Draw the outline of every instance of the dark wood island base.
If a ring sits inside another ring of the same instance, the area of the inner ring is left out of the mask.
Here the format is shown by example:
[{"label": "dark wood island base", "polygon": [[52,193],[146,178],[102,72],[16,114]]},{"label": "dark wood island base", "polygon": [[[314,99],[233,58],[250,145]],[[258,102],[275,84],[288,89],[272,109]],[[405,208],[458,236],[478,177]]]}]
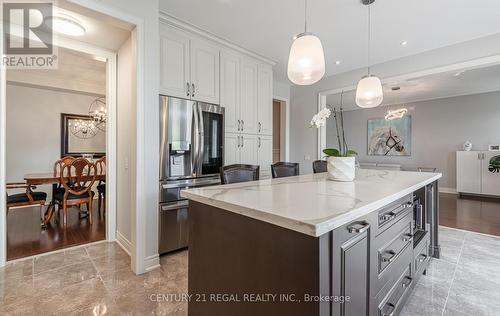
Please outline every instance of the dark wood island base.
[{"label": "dark wood island base", "polygon": [[[426,272],[432,249],[438,249],[436,215],[438,211],[438,204],[432,204],[434,209],[424,210],[423,218],[415,218],[415,207],[426,208],[427,193],[430,186],[435,186],[437,182],[428,185],[416,192],[320,236],[315,237],[192,200],[189,207],[190,226],[189,255],[189,315],[239,316],[350,315],[397,315],[401,309],[419,277]],[[423,221],[425,230],[416,230],[415,220]]]}]

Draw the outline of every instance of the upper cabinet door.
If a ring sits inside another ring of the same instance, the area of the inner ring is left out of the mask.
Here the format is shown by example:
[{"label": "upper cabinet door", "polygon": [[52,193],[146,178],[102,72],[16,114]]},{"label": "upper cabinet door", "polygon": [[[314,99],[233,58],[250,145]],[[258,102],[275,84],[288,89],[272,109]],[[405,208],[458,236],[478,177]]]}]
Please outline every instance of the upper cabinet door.
[{"label": "upper cabinet door", "polygon": [[468,193],[481,194],[481,152],[473,151],[458,151],[456,156],[457,162],[456,164],[457,168],[457,191],[460,193]]},{"label": "upper cabinet door", "polygon": [[258,71],[258,133],[265,135],[272,135],[272,116],[273,82],[273,77],[272,68],[266,66],[260,65]]},{"label": "upper cabinet door", "polygon": [[240,118],[242,121],[242,133],[251,133],[256,134],[258,130],[257,112],[258,102],[258,64],[248,59],[244,58],[241,62],[240,72]]},{"label": "upper cabinet door", "polygon": [[164,95],[173,96],[183,98],[190,98],[190,94],[188,91],[188,86],[190,83],[190,57],[190,51],[189,53],[190,41],[188,35],[181,31],[165,25],[161,25],[160,32],[160,93]]},{"label": "upper cabinet door", "polygon": [[200,39],[193,39],[191,42],[191,95],[193,100],[216,104],[220,104],[219,91],[219,67],[220,49]]},{"label": "upper cabinet door", "polygon": [[240,74],[240,59],[239,55],[224,50],[221,55],[221,106],[225,108],[225,132],[230,133],[239,132],[240,124],[240,100],[239,96]]},{"label": "upper cabinet door", "polygon": [[[489,151],[481,153],[482,162],[481,166],[482,172],[482,187],[481,193],[487,195],[500,196],[500,175],[495,168],[495,164],[491,165],[495,160],[500,159],[500,152]],[[490,164],[491,166],[491,172],[490,169]]]}]

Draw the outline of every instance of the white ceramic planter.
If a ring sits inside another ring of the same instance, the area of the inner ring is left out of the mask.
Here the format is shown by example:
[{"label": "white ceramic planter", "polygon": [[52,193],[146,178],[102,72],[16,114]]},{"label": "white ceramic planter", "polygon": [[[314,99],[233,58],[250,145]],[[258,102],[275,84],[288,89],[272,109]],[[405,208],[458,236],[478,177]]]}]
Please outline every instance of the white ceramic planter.
[{"label": "white ceramic planter", "polygon": [[340,181],[344,182],[353,181],[355,178],[355,157],[328,157],[327,160],[328,179],[335,181]]}]

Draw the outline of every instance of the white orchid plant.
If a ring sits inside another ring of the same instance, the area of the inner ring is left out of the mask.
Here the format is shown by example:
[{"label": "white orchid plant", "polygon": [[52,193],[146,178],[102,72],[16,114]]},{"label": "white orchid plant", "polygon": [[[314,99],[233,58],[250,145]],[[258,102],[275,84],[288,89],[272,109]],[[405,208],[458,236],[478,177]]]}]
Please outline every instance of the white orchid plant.
[{"label": "white orchid plant", "polygon": [[356,156],[357,152],[353,150],[349,149],[348,145],[346,141],[344,127],[343,110],[342,106],[343,102],[343,90],[341,96],[341,102],[339,108],[333,107],[328,105],[323,109],[313,116],[310,123],[310,127],[314,126],[318,129],[326,125],[327,119],[333,114],[335,120],[336,130],[337,132],[338,148],[327,148],[322,151],[326,156],[337,157],[347,157]]}]

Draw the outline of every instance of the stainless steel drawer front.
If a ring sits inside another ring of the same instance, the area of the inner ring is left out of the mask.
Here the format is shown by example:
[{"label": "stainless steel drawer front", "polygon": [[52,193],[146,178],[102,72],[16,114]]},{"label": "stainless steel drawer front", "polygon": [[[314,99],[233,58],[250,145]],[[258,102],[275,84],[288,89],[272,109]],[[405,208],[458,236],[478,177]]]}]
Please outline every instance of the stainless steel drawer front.
[{"label": "stainless steel drawer front", "polygon": [[390,316],[394,315],[401,309],[404,295],[408,292],[412,285],[413,281],[411,271],[411,267],[409,264],[404,272],[391,289],[388,295],[387,295],[379,306],[379,316]]}]

